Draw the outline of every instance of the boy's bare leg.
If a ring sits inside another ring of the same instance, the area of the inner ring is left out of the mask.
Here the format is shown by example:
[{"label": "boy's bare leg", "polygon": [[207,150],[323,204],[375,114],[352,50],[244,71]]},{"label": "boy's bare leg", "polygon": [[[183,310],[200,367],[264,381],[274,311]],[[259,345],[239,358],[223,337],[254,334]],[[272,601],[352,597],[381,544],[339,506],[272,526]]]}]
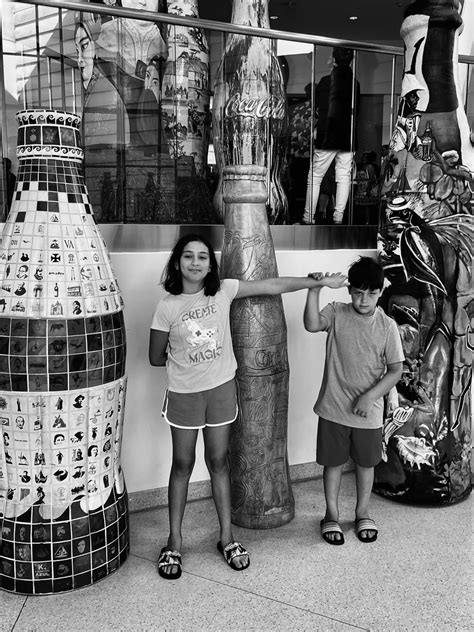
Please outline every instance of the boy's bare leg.
[{"label": "boy's bare leg", "polygon": [[[324,521],[339,521],[339,517],[338,500],[342,474],[343,464],[331,467],[327,466],[324,467],[323,476],[324,489],[326,504],[326,511]],[[337,541],[341,539],[341,533],[335,533],[331,534],[327,534],[328,539]]]},{"label": "boy's bare leg", "polygon": [[[369,518],[369,514],[368,510],[374,479],[374,467],[363,467],[355,464],[356,478],[357,500],[355,515],[356,521],[365,518]],[[361,532],[361,537],[364,539],[368,539],[377,533],[372,530],[366,530]]]}]

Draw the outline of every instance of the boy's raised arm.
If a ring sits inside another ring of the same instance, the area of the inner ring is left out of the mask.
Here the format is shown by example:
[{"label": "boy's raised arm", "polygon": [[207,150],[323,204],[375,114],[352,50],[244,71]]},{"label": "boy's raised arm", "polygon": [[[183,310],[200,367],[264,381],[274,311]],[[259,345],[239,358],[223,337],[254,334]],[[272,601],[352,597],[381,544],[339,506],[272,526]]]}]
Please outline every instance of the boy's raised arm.
[{"label": "boy's raised arm", "polygon": [[304,325],[306,330],[310,332],[316,332],[324,330],[326,323],[325,318],[320,316],[319,298],[321,287],[319,287],[308,291],[304,312]]},{"label": "boy's raised arm", "polygon": [[341,273],[326,273],[324,276],[318,279],[318,286],[308,291],[304,313],[304,324],[306,331],[313,332],[323,331],[327,327],[326,319],[320,314],[319,301],[319,295],[322,287],[328,287],[336,289],[347,285],[347,277]]}]

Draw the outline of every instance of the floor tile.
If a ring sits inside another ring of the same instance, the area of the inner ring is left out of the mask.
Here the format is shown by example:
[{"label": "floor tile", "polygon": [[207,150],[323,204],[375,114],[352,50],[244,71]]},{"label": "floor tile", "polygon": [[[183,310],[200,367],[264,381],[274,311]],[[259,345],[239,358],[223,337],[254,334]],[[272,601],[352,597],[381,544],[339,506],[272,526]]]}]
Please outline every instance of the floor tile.
[{"label": "floor tile", "polygon": [[321,479],[294,483],[296,515],[290,523],[275,529],[259,530],[234,527],[234,534],[251,552],[251,565],[246,571],[236,572],[229,568],[217,550],[218,521],[212,500],[187,503],[183,528],[183,577],[177,581],[164,581],[156,572],[156,558],[167,537],[168,517],[166,508],[131,514],[131,556],[119,570],[95,585],[60,595],[29,597],[0,593],[0,632],[86,631],[184,631],[211,630],[272,632],[286,629],[321,632],[360,630],[376,632],[453,632],[472,632],[474,625],[471,594],[473,581],[472,536],[472,498],[451,507],[417,507],[398,504],[376,495],[372,497],[371,512],[380,529],[378,540],[370,544],[361,543],[356,536],[353,523],[355,491],[354,474],[343,475],[340,497],[340,511],[346,542],[338,547],[325,543],[320,536],[319,522],[324,512],[324,497]]},{"label": "floor tile", "polygon": [[27,599],[25,596],[12,594],[0,590],[0,632],[9,632],[13,627]]},{"label": "floor tile", "polygon": [[277,630],[291,622],[293,630],[308,630],[349,631],[355,628],[269,598],[257,596],[246,590],[237,590],[222,583],[185,573],[180,580],[172,582],[163,581],[156,573],[153,564],[132,555],[122,568],[102,582],[69,594],[29,598],[14,632],[59,631],[82,632],[134,630],[267,630]]}]

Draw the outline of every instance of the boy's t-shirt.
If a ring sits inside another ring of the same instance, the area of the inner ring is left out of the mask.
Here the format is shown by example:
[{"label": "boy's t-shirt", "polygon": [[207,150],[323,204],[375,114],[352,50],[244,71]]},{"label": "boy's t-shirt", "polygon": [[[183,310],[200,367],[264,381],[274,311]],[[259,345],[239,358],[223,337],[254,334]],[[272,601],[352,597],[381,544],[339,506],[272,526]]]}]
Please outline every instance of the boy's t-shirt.
[{"label": "boy's t-shirt", "polygon": [[230,329],[229,313],[231,304],[238,291],[239,281],[235,279],[226,279],[221,282],[221,286],[214,296],[205,296],[204,289],[194,294],[165,295],[158,303],[151,324],[151,329],[169,332],[169,344],[167,362],[168,387],[170,391],[182,393],[197,392],[217,387],[232,379],[235,375],[237,364],[233,350]]},{"label": "boy's t-shirt", "polygon": [[362,417],[351,412],[355,399],[377,383],[385,375],[387,365],[405,360],[397,324],[380,307],[376,307],[374,314],[368,317],[358,314],[351,303],[332,302],[320,311],[327,321],[326,360],[321,388],[313,411],[321,417],[339,424],[359,428],[380,428],[383,424],[383,397],[376,401],[367,417]]}]

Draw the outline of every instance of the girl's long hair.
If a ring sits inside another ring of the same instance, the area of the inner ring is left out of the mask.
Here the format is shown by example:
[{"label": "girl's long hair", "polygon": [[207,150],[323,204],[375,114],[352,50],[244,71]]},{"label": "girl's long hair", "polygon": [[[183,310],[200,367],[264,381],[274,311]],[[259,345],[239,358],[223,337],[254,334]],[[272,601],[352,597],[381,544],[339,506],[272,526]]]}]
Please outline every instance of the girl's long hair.
[{"label": "girl's long hair", "polygon": [[206,246],[209,252],[210,270],[204,280],[204,294],[207,296],[214,296],[220,287],[219,269],[215,253],[213,247],[205,236],[195,233],[185,235],[178,240],[174,247],[162,276],[162,282],[166,291],[174,295],[179,295],[183,292],[182,277],[180,267],[180,260],[183,252],[187,244],[194,241],[200,242]]}]

